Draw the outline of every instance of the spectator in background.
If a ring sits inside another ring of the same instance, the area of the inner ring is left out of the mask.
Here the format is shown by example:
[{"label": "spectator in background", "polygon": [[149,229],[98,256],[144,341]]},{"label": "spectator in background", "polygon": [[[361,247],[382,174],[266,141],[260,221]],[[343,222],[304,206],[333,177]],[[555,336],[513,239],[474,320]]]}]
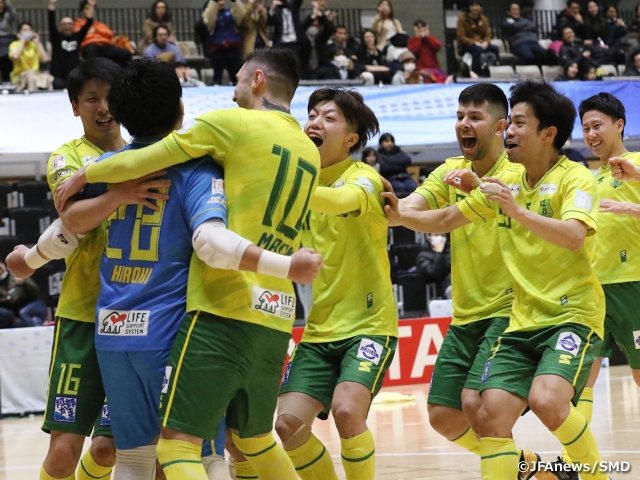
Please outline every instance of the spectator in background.
[{"label": "spectator in background", "polygon": [[95,0],[88,0],[87,21],[83,27],[77,32],[74,32],[74,20],[70,17],[64,17],[60,19],[59,30],[56,25],[55,11],[57,0],[49,0],[48,11],[49,36],[52,49],[50,72],[54,77],[53,84],[53,89],[64,89],[66,86],[66,79],[71,70],[77,66],[80,61],[80,46],[92,25],[95,11]]},{"label": "spectator in background", "polygon": [[439,297],[444,297],[448,287],[451,285],[451,258],[448,237],[445,235],[431,234],[427,234],[427,241],[422,245],[422,250],[418,255],[416,259],[416,269],[425,276],[426,283],[436,283],[436,295]]},{"label": "spectator in background", "polygon": [[604,17],[601,13],[597,2],[593,1],[589,1],[587,5],[587,13],[584,20],[585,35],[583,39],[586,44],[603,41],[605,34],[607,23]]},{"label": "spectator in background", "polygon": [[207,85],[197,78],[197,73],[188,67],[186,63],[176,63],[175,66],[176,74],[181,83],[182,87],[203,87]]},{"label": "spectator in background", "polygon": [[186,61],[180,48],[174,43],[169,42],[169,40],[171,33],[167,26],[159,25],[153,28],[153,42],[145,49],[144,54],[145,56],[167,62],[171,64],[181,63],[186,65]]},{"label": "spectator in background", "polygon": [[342,25],[337,25],[329,43],[329,45],[333,45],[338,48],[342,50],[346,56],[352,59],[357,61],[356,53],[352,43],[350,40],[349,33],[346,26]]},{"label": "spectator in background", "polygon": [[444,83],[449,84],[457,83],[457,78],[478,78],[477,74],[469,69],[469,67],[464,61],[460,60],[454,65],[454,70],[452,74],[447,77]]},{"label": "spectator in background", "polygon": [[472,63],[471,68],[477,75],[481,75],[484,62],[490,64],[489,57],[494,56],[493,64],[499,60],[499,51],[498,47],[490,43],[492,37],[490,28],[487,17],[482,12],[482,4],[477,0],[471,0],[468,5],[467,12],[463,13],[458,19],[456,33],[459,52],[460,56],[468,53],[472,55]]},{"label": "spectator in background", "polygon": [[[126,48],[122,48],[114,45],[115,36],[112,30],[105,24],[94,19],[93,22],[84,40],[81,44],[81,54],[84,60],[101,57],[107,58],[124,67],[131,60],[133,51]],[[97,8],[94,1],[91,6],[88,0],[81,0],[79,7],[81,17],[75,20],[74,31],[79,32],[87,23],[89,14],[94,15]]]},{"label": "spectator in background", "polygon": [[[20,76],[28,72],[38,72],[40,69],[40,62],[44,63],[49,61],[49,56],[41,42],[39,34],[33,31],[32,25],[28,22],[22,22],[19,27],[18,39],[11,43],[9,47],[9,56],[14,65],[11,74],[12,83],[17,84]],[[35,89],[30,87],[29,90]]]},{"label": "spectator in background", "polygon": [[361,45],[356,51],[356,55],[359,61],[364,67],[366,71],[372,74],[374,84],[381,82],[385,84],[390,84],[392,79],[392,73],[390,68],[386,64],[385,57],[382,51],[377,48],[376,43],[376,36],[372,29],[363,29],[361,40]]},{"label": "spectator in background", "polygon": [[529,65],[536,65],[540,66],[546,63],[547,57],[546,51],[538,42],[537,25],[530,19],[522,16],[519,3],[511,3],[506,17],[503,21],[501,25],[502,34],[509,44],[511,53],[518,56],[521,60],[522,64]]},{"label": "spectator in background", "polygon": [[264,0],[248,0],[246,10],[239,27],[243,38],[242,49],[243,60],[251,53],[255,50],[261,48],[270,47],[272,43],[269,39],[267,33],[268,16]]},{"label": "spectator in background", "polygon": [[430,30],[428,24],[422,20],[416,20],[413,26],[414,32],[414,36],[408,39],[407,48],[413,53],[416,58],[416,67],[420,72],[437,74],[435,75],[446,77],[446,74],[442,71],[436,54],[441,50],[442,44],[435,36],[430,34]]},{"label": "spectator in background", "polygon": [[[148,46],[154,41],[154,28],[161,24],[165,26],[169,31],[173,30],[170,10],[166,2],[162,0],[156,0],[152,5],[149,14],[143,24],[143,32],[144,36],[141,40],[138,46],[138,51],[143,53]],[[169,38],[169,42],[176,43],[177,39],[173,34]]]},{"label": "spectator in background", "polygon": [[420,71],[416,69],[416,58],[411,51],[407,50],[399,56],[398,61],[403,68],[395,73],[392,80],[392,84],[396,85],[405,84],[423,84],[424,80]]},{"label": "spectator in background", "polygon": [[9,82],[11,78],[10,74],[13,67],[13,63],[9,57],[9,46],[16,38],[17,25],[18,21],[16,9],[10,4],[10,0],[0,0],[0,83],[5,82]]},{"label": "spectator in background", "polygon": [[312,2],[313,9],[312,13],[303,20],[302,27],[309,41],[310,45],[309,63],[306,68],[308,72],[315,72],[322,62],[327,59],[326,47],[329,40],[334,33],[336,28],[330,19],[320,8],[318,2]]},{"label": "spectator in background", "polygon": [[15,328],[41,325],[47,320],[48,314],[48,310],[46,304],[40,299],[41,295],[39,289],[33,280],[29,279],[19,279],[9,272],[3,262],[0,262],[0,328]]},{"label": "spectator in background", "polygon": [[586,58],[590,58],[592,54],[592,45],[584,45],[582,41],[576,38],[575,34],[571,27],[565,27],[562,33],[562,39],[563,43],[558,54],[560,64],[565,65],[576,62],[580,67]]},{"label": "spectator in background", "polygon": [[301,68],[301,78],[309,78],[309,72],[305,70],[309,63],[310,50],[311,46],[305,32],[302,27],[300,16],[300,9],[304,0],[273,0],[269,10],[268,23],[273,26],[273,45],[289,49],[295,52],[298,57]]},{"label": "spectator in background", "polygon": [[635,50],[631,53],[630,58],[631,60],[624,72],[622,76],[640,76],[640,50]]},{"label": "spectator in background", "polygon": [[377,13],[372,23],[371,29],[375,32],[377,41],[377,48],[383,50],[388,45],[391,38],[399,33],[404,33],[401,23],[395,18],[392,3],[388,0],[380,0],[378,4]]},{"label": "spectator in background", "polygon": [[564,155],[571,160],[575,162],[583,165],[589,169],[589,164],[587,160],[582,153],[578,150],[572,147],[571,138],[568,138],[564,145],[558,152],[559,155]]},{"label": "spectator in background", "polygon": [[395,191],[400,192],[413,192],[418,186],[406,169],[411,165],[412,161],[410,156],[395,145],[395,140],[392,134],[385,133],[380,136],[378,154],[378,161],[380,165],[380,174],[388,180],[392,185]]},{"label": "spectator in background", "polygon": [[563,32],[566,27],[570,27],[574,32],[577,37],[581,40],[586,38],[586,30],[583,17],[580,13],[580,3],[576,0],[568,0],[566,9],[562,11],[558,14],[555,28],[556,38],[561,40],[563,37]]},{"label": "spectator in background", "polygon": [[627,28],[622,19],[618,15],[618,11],[617,7],[611,5],[606,8],[606,20],[607,22],[605,32],[604,42],[610,51],[617,53],[615,60],[619,63],[624,62],[624,58],[619,55],[623,39],[627,33]]},{"label": "spectator in background", "polygon": [[571,81],[580,80],[580,69],[578,61],[568,61],[563,67],[563,74],[557,77],[554,81]]},{"label": "spectator in background", "polygon": [[361,156],[361,161],[367,164],[379,172],[380,170],[380,166],[378,162],[378,159],[375,148],[368,147],[363,150]]},{"label": "spectator in background", "polygon": [[365,68],[358,62],[354,62],[351,58],[347,57],[341,48],[334,44],[331,44],[326,47],[332,59],[329,63],[320,65],[315,72],[314,78],[320,80],[350,80],[360,78],[364,78],[366,83],[369,76],[368,84],[373,84],[372,75],[365,71]]},{"label": "spectator in background", "polygon": [[207,28],[211,32],[205,43],[205,52],[211,63],[214,71],[213,80],[214,85],[221,85],[225,68],[229,75],[230,81],[235,85],[237,81],[236,76],[242,65],[242,37],[238,28],[244,18],[246,11],[244,4],[240,1],[232,1],[230,9],[226,8],[226,0],[210,0],[202,14],[202,18]]}]

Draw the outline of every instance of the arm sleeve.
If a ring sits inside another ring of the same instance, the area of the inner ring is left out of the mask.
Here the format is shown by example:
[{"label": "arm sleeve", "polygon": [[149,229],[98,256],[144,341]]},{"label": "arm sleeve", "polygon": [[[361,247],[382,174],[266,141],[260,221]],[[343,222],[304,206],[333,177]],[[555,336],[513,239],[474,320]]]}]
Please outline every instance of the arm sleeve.
[{"label": "arm sleeve", "polygon": [[36,269],[51,260],[66,258],[72,255],[78,247],[79,243],[77,237],[67,230],[61,220],[57,219],[48,227],[38,239],[37,246],[41,253],[50,260],[43,259],[38,253],[35,246],[25,255],[25,261],[30,268]]},{"label": "arm sleeve", "polygon": [[108,183],[97,183],[95,184],[90,184],[86,185],[80,195],[80,199],[86,199],[95,198],[104,194],[108,191]]},{"label": "arm sleeve", "polygon": [[458,49],[471,45],[475,44],[475,39],[466,35],[466,32],[464,15],[463,13],[458,19],[456,31],[456,35],[458,44]]},{"label": "arm sleeve", "polygon": [[470,195],[456,203],[456,204],[463,216],[473,223],[478,224],[486,223],[496,217],[496,209],[498,204],[496,202],[492,202],[486,199],[485,195],[481,192],[479,188],[477,188],[472,191]]},{"label": "arm sleeve", "polygon": [[436,52],[440,51],[442,47],[442,43],[433,35],[429,35],[423,38],[424,43],[428,45],[434,52]]},{"label": "arm sleeve", "polygon": [[93,24],[94,20],[93,18],[89,18],[91,19],[87,19],[87,21],[83,27],[77,32],[78,38],[78,42],[81,43],[83,42],[89,30]]},{"label": "arm sleeve", "polygon": [[202,13],[202,19],[209,31],[211,31],[215,28],[219,6],[217,1],[213,0],[210,0],[206,7]]},{"label": "arm sleeve", "polygon": [[445,183],[443,179],[448,170],[447,163],[441,165],[433,171],[420,187],[417,188],[415,192],[423,196],[429,205],[430,209],[434,210],[448,206],[450,203],[450,186]]},{"label": "arm sleeve", "polygon": [[52,44],[57,43],[59,34],[56,23],[56,19],[55,10],[47,10],[48,21],[49,35],[49,39]]},{"label": "arm sleeve", "polygon": [[245,251],[253,243],[234,232],[227,229],[224,223],[218,220],[213,220],[201,224],[196,230],[193,235],[192,241],[195,252],[199,259],[208,265],[213,268],[238,270],[240,263]]},{"label": "arm sleeve", "polygon": [[360,198],[358,193],[355,189],[346,187],[346,185],[340,188],[319,187],[313,192],[309,205],[309,209],[316,212],[335,215],[347,213],[360,209]]},{"label": "arm sleeve", "polygon": [[231,4],[231,9],[232,17],[236,26],[239,27],[245,15],[246,11],[246,7],[242,0],[237,0]]},{"label": "arm sleeve", "polygon": [[579,165],[575,165],[572,170],[571,180],[567,182],[562,182],[562,199],[561,216],[562,220],[575,219],[582,221],[587,225],[587,237],[596,233],[596,216],[599,206],[599,198],[597,194],[597,189],[594,177],[590,174],[589,170]]}]

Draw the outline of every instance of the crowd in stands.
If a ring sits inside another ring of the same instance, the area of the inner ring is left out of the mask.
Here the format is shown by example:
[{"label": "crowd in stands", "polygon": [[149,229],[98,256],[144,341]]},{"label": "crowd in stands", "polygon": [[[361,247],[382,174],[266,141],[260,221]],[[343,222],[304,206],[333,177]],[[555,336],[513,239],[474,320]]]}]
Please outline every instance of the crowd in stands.
[{"label": "crowd in stands", "polygon": [[49,313],[47,306],[41,298],[40,290],[34,281],[30,279],[20,279],[16,277],[9,271],[4,263],[0,261],[0,328],[15,328],[35,326],[40,326],[47,322]]}]

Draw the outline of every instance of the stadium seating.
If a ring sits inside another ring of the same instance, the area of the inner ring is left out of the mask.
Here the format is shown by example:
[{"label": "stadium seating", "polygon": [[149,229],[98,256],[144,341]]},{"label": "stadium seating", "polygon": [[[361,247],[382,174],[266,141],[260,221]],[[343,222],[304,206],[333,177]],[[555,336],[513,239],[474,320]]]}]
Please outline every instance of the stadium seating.
[{"label": "stadium seating", "polygon": [[551,66],[543,65],[542,70],[543,78],[547,81],[553,81],[559,76],[563,75],[564,71],[562,65],[555,65]]},{"label": "stadium seating", "polygon": [[423,238],[423,234],[414,231],[402,226],[389,227],[389,245],[401,245],[421,243]]},{"label": "stadium seating", "polygon": [[601,71],[605,74],[610,74],[614,76],[619,76],[618,71],[615,65],[601,65],[599,68],[600,72]]},{"label": "stadium seating", "polygon": [[521,79],[538,79],[542,78],[542,74],[539,68],[535,65],[516,65],[516,75]]},{"label": "stadium seating", "polygon": [[509,65],[500,65],[498,66],[489,66],[490,78],[498,80],[513,80],[517,78],[514,71],[513,67]]},{"label": "stadium seating", "polygon": [[395,265],[397,266],[398,271],[407,271],[416,265],[416,259],[421,250],[421,246],[417,244],[405,244],[403,245],[392,245],[390,248],[391,255]]},{"label": "stadium seating", "polygon": [[19,207],[7,210],[7,217],[9,221],[9,234],[18,237],[20,243],[32,245],[36,243],[41,233],[50,225],[51,221],[50,213],[46,208],[38,207]]},{"label": "stadium seating", "polygon": [[12,252],[15,246],[21,243],[17,237],[8,235],[3,235],[5,236],[0,236],[0,261],[4,262],[7,255]]},{"label": "stadium seating", "polygon": [[413,273],[398,273],[397,280],[398,303],[401,317],[408,317],[421,316],[427,314],[428,307],[427,294],[427,283],[423,274],[415,272]]},{"label": "stadium seating", "polygon": [[18,193],[18,207],[41,207],[50,208],[53,204],[52,195],[48,183],[44,181],[31,181],[18,183],[13,186]]},{"label": "stadium seating", "polygon": [[498,38],[494,38],[491,40],[491,44],[497,46],[499,50],[500,60],[500,64],[505,65],[515,65],[520,59],[515,55],[509,52],[506,47],[505,43],[502,39]]}]

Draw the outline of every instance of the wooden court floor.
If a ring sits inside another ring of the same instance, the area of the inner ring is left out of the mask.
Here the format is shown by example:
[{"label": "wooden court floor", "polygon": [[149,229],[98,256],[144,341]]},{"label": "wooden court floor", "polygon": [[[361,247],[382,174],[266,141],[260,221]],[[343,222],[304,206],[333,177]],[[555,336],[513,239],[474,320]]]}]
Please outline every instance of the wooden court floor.
[{"label": "wooden court floor", "polygon": [[[420,479],[477,480],[481,479],[478,458],[443,439],[429,427],[426,402],[428,385],[393,387],[390,391],[416,396],[412,402],[374,406],[369,417],[369,425],[376,440],[377,464],[376,479],[385,480]],[[592,428],[604,460],[629,462],[632,470],[627,473],[612,473],[614,480],[640,479],[640,390],[634,383],[628,367],[613,367],[603,370],[594,391],[594,414]],[[42,416],[26,418],[9,418],[0,421],[0,480],[37,480],[40,466],[47,450],[48,436],[39,430]],[[545,461],[553,461],[560,450],[559,443],[530,412],[517,423],[514,434],[519,447],[537,451]],[[314,426],[314,432],[325,444],[332,455],[340,478],[345,478],[340,461],[340,444],[337,432],[329,419]]]}]

